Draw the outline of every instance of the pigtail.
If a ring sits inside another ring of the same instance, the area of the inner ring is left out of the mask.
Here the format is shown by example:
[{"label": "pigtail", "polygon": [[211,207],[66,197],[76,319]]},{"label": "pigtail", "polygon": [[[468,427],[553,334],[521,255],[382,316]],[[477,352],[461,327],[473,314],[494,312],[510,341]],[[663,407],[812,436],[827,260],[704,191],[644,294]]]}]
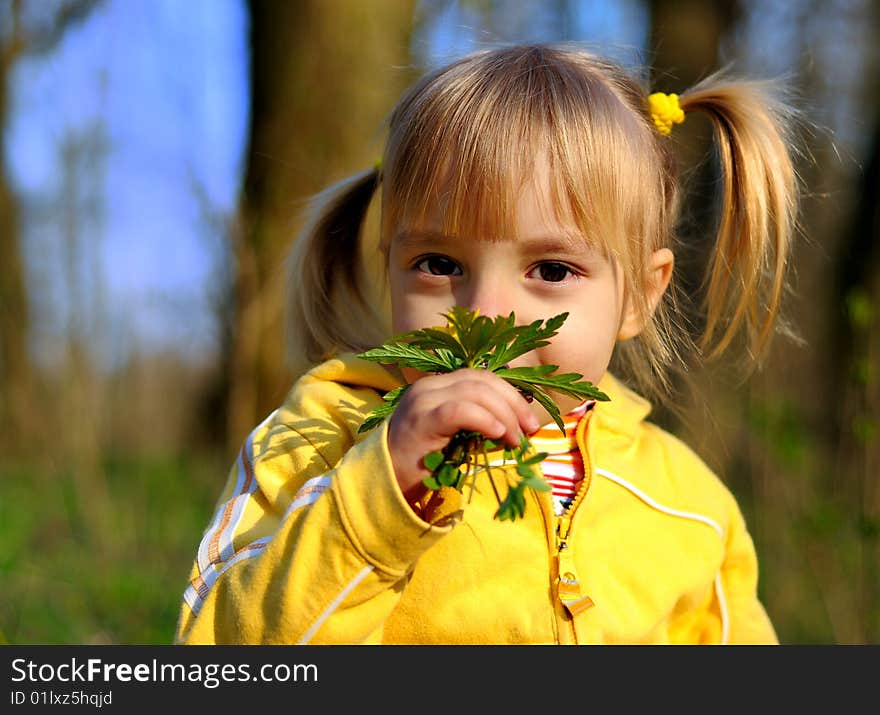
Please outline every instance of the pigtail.
[{"label": "pigtail", "polygon": [[680,96],[681,108],[687,113],[698,111],[705,113],[713,126],[721,166],[722,188],[716,242],[704,280],[705,327],[698,344],[709,359],[719,356],[743,328],[746,332],[751,357],[757,362],[767,349],[779,317],[781,300],[785,289],[785,273],[795,228],[798,199],[798,183],[791,155],[790,129],[793,110],[776,97],[773,83],[724,79],[716,73]]},{"label": "pigtail", "polygon": [[361,232],[371,200],[379,184],[380,172],[378,167],[349,177],[329,187],[312,198],[307,207],[305,225],[289,255],[287,288],[288,292],[286,321],[288,344],[288,357],[293,368],[298,371],[320,362],[341,351],[358,351],[379,343],[384,334],[368,293],[361,251]]}]

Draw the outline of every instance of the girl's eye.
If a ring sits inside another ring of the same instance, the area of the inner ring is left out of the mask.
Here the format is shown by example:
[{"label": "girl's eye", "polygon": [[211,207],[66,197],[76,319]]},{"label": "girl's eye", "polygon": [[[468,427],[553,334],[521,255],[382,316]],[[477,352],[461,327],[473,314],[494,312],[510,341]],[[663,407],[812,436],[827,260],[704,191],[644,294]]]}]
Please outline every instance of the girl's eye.
[{"label": "girl's eye", "polygon": [[415,266],[417,270],[434,275],[441,276],[462,275],[461,269],[453,260],[443,256],[428,256],[418,261]]},{"label": "girl's eye", "polygon": [[533,271],[540,279],[546,282],[561,282],[574,273],[568,266],[561,263],[553,262],[546,262],[538,265]]}]

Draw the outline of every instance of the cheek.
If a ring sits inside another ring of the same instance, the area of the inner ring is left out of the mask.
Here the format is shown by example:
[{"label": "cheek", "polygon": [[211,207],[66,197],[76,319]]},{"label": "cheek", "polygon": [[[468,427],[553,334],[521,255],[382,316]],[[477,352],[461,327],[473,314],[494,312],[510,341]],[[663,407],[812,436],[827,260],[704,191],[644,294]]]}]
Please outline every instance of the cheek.
[{"label": "cheek", "polygon": [[397,333],[434,326],[442,326],[445,322],[443,314],[456,304],[455,297],[448,287],[426,287],[424,283],[414,278],[410,271],[400,271],[389,275],[389,293],[392,330]]},{"label": "cheek", "polygon": [[390,304],[392,328],[393,333],[403,332],[402,324],[405,322],[405,317],[407,313],[402,296],[393,288],[393,283],[390,292]]},{"label": "cheek", "polygon": [[392,327],[394,333],[399,333],[412,329],[413,315],[412,297],[408,293],[404,284],[404,278],[399,271],[390,271],[389,276],[389,290]]},{"label": "cheek", "polygon": [[616,342],[618,330],[618,316],[613,298],[607,301],[597,301],[598,305],[593,304],[595,309],[583,312],[572,310],[557,337],[542,356],[542,361],[560,365],[561,372],[576,372],[595,383],[603,377],[611,358]]},{"label": "cheek", "polygon": [[441,326],[444,322],[442,314],[449,309],[454,301],[447,299],[434,299],[422,295],[410,293],[405,290],[391,290],[391,322],[394,333],[406,332],[431,326]]},{"label": "cheek", "polygon": [[[392,326],[395,333],[400,333],[422,328],[427,326],[424,308],[419,300],[402,292],[396,296],[392,296],[391,307]],[[439,322],[435,319],[434,323]]]}]

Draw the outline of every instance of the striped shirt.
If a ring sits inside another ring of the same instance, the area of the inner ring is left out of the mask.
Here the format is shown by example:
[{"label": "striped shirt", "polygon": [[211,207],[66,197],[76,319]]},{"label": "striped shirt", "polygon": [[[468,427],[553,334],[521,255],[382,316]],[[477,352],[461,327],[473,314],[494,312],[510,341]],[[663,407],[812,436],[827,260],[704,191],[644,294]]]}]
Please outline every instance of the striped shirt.
[{"label": "striped shirt", "polygon": [[553,421],[541,427],[530,439],[537,452],[548,452],[548,457],[540,464],[545,476],[551,485],[555,512],[557,516],[564,514],[574,500],[585,473],[583,460],[575,438],[578,423],[587,415],[596,402],[591,400],[583,403],[570,412],[563,416],[564,430],[560,430],[557,424]]}]

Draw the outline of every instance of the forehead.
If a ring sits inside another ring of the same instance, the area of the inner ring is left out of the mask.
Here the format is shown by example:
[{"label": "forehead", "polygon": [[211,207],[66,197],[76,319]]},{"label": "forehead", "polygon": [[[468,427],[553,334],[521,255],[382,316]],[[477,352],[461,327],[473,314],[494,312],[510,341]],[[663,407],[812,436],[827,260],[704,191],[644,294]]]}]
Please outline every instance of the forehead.
[{"label": "forehead", "polygon": [[472,195],[482,195],[484,200],[463,200],[445,187],[424,195],[409,211],[404,212],[398,225],[402,228],[416,228],[449,235],[470,235],[490,240],[512,240],[535,234],[556,233],[578,233],[579,229],[566,206],[560,205],[544,174],[526,179],[511,176],[502,191],[495,187],[473,187]]},{"label": "forehead", "polygon": [[450,188],[451,181],[448,177],[432,191],[421,193],[413,204],[401,211],[392,231],[392,238],[403,240],[405,244],[430,243],[452,238],[470,238],[489,241],[542,241],[545,245],[551,243],[560,250],[583,250],[586,244],[598,243],[578,220],[571,204],[554,178],[547,152],[543,151],[503,179],[503,186],[475,186],[469,194],[456,196]]}]

